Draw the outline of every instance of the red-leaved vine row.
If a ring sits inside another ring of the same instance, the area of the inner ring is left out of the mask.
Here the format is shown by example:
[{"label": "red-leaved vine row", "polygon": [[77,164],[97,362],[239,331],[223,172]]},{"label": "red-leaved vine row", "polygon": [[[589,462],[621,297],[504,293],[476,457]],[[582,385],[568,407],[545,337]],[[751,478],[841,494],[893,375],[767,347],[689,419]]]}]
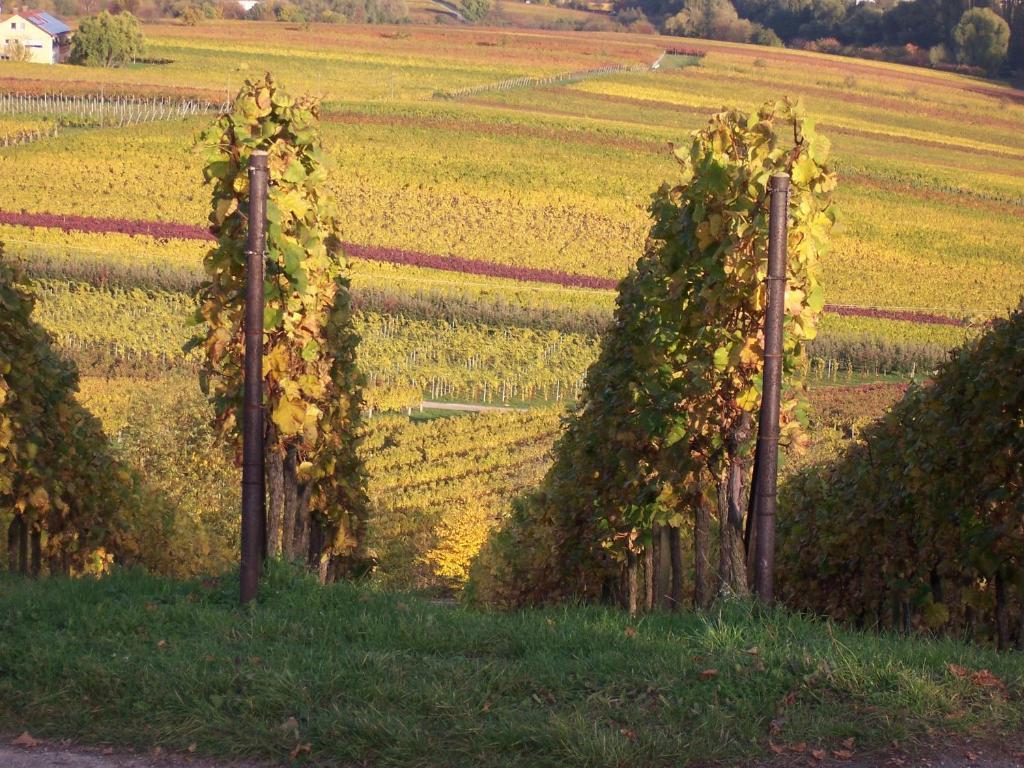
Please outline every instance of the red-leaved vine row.
[{"label": "red-leaved vine row", "polygon": [[[618,285],[618,279],[578,275],[540,268],[520,267],[447,255],[433,254],[372,245],[344,243],[346,253],[353,258],[372,261],[489,277],[550,284],[566,287],[613,291]],[[176,223],[59,214],[0,211],[0,225],[51,228],[88,233],[117,233],[135,236],[140,235],[163,239],[214,240],[209,230],[201,226]],[[895,320],[929,325],[970,326],[970,320],[911,310],[894,310],[844,305],[825,305],[825,311],[837,315]]]}]

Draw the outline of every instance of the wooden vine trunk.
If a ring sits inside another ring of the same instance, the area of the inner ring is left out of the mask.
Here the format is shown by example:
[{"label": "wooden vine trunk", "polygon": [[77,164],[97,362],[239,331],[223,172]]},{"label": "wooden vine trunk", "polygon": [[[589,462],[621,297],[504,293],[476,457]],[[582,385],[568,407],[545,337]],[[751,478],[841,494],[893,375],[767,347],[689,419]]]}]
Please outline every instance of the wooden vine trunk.
[{"label": "wooden vine trunk", "polygon": [[676,526],[670,526],[668,530],[668,544],[670,552],[672,576],[670,598],[670,607],[673,612],[678,611],[683,601],[683,556],[680,529]]},{"label": "wooden vine trunk", "polygon": [[709,606],[713,598],[711,583],[712,564],[711,553],[711,511],[703,494],[700,494],[695,503],[694,512],[694,604],[697,609],[704,609]]}]

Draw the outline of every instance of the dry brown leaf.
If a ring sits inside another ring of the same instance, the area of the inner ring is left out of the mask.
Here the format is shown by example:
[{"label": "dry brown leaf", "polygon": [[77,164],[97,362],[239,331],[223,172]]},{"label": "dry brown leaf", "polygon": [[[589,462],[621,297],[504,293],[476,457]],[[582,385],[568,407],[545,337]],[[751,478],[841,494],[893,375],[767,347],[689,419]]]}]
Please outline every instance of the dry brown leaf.
[{"label": "dry brown leaf", "polygon": [[29,749],[37,747],[41,742],[31,736],[28,731],[24,731],[21,735],[16,738],[11,742],[11,746]]},{"label": "dry brown leaf", "polygon": [[947,666],[948,670],[956,677],[961,679],[967,677],[969,671],[964,667],[950,662]]},{"label": "dry brown leaf", "polygon": [[841,742],[842,746],[847,750],[853,750],[855,746],[855,739],[852,737],[846,739]]},{"label": "dry brown leaf", "polygon": [[779,755],[785,753],[785,747],[769,742],[769,748],[774,754]]},{"label": "dry brown leaf", "polygon": [[631,742],[635,742],[637,738],[637,734],[634,730],[627,728],[620,728],[620,734],[624,736],[627,740]]},{"label": "dry brown leaf", "polygon": [[853,758],[854,754],[851,750],[845,749],[834,749],[832,752],[833,757],[839,760],[849,760]]},{"label": "dry brown leaf", "polygon": [[297,759],[300,754],[311,754],[311,743],[298,743],[289,753],[292,760]]},{"label": "dry brown leaf", "polygon": [[825,760],[828,756],[826,750],[822,749],[814,749],[809,753],[813,759],[817,761],[821,761]]},{"label": "dry brown leaf", "polygon": [[807,747],[806,742],[799,742],[788,745],[789,752],[790,751],[797,754],[806,752]]},{"label": "dry brown leaf", "polygon": [[1002,691],[1006,691],[1006,684],[1000,678],[996,676],[987,669],[983,669],[973,674],[971,677],[972,682],[980,687],[996,689]]},{"label": "dry brown leaf", "polygon": [[699,673],[699,678],[702,680],[708,680],[716,678],[719,674],[717,669],[705,669]]},{"label": "dry brown leaf", "polygon": [[624,631],[625,636],[631,638],[636,636],[637,632],[635,628],[631,627],[626,627]]}]

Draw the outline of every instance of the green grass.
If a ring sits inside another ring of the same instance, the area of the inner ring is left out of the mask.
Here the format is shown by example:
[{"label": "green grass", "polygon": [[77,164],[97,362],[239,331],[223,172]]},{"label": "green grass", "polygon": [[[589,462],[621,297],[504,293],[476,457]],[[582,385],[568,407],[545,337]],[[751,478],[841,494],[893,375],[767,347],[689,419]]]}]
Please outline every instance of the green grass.
[{"label": "green grass", "polygon": [[[236,581],[174,582],[134,573],[117,573],[103,580],[0,581],[0,731],[77,739],[85,743],[182,750],[195,743],[200,754],[285,761],[297,744],[310,744],[310,764],[389,766],[674,766],[711,760],[730,763],[765,754],[774,720],[774,742],[831,746],[853,737],[860,752],[899,740],[934,739],[934,730],[1011,732],[1021,727],[1022,659],[948,641],[902,640],[848,632],[779,611],[763,612],[742,603],[708,615],[658,615],[634,622],[617,610],[572,607],[495,615],[347,585],[323,589],[279,567],[266,580],[259,606],[240,610],[235,604]],[[946,670],[949,662],[994,672],[1009,685],[1011,700],[957,678]]]}]

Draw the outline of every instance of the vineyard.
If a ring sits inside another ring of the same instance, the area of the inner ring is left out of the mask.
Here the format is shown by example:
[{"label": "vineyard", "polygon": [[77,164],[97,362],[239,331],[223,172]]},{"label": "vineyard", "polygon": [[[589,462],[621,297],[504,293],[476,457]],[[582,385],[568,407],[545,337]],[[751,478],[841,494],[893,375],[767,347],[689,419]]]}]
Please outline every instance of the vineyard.
[{"label": "vineyard", "polygon": [[[657,35],[500,29],[461,25],[326,25],[207,20],[193,27],[146,23],[147,59],[116,70],[0,62],[0,502],[9,569],[32,575],[113,575],[95,583],[148,601],[126,633],[176,666],[194,652],[191,624],[216,631],[209,683],[191,685],[210,712],[184,715],[154,687],[152,731],[128,712],[139,745],[181,749],[182,722],[211,756],[426,765],[419,750],[461,750],[453,765],[522,764],[539,748],[557,765],[666,765],[697,758],[729,761],[764,752],[814,759],[926,736],[939,720],[956,733],[1019,731],[1022,677],[1016,657],[994,653],[1024,645],[1020,512],[1021,301],[1024,296],[1024,93],[991,80],[791,50],[690,40],[673,55]],[[305,574],[274,562],[264,596],[278,624],[234,632],[224,615],[240,547],[243,324],[250,155],[267,148],[270,180],[263,337],[268,555],[304,565],[322,582],[357,580],[316,592]],[[783,321],[778,583],[785,605],[836,619],[844,630],[748,604],[757,542],[751,493],[763,375],[769,178],[790,175],[788,290]],[[357,668],[389,681],[419,658],[426,679],[403,723],[380,716],[405,696],[401,685],[362,690],[363,678],[294,663],[282,632],[296,632],[308,648],[362,648]],[[2,640],[19,622],[0,617],[1,730],[25,716],[53,718],[22,667],[48,658]],[[74,731],[95,742],[114,729],[109,685],[94,674],[68,695],[95,698],[95,723],[76,720]],[[290,674],[304,675],[301,708],[245,709],[256,690],[273,698]],[[42,637],[64,598],[36,592],[45,611],[24,613]],[[506,4],[506,12],[573,19],[578,10]],[[288,744],[237,736],[240,721],[261,735],[286,730]],[[887,661],[877,669],[846,656],[848,646]],[[536,608],[498,620],[477,608]],[[564,666],[530,666],[551,649]],[[459,657],[450,691],[443,654]],[[925,641],[855,634],[851,626]],[[501,675],[522,662],[529,682]],[[18,591],[1,578],[0,605]],[[692,735],[677,730],[701,708]],[[490,635],[489,623],[527,636]],[[491,706],[513,724],[491,724]]]}]

